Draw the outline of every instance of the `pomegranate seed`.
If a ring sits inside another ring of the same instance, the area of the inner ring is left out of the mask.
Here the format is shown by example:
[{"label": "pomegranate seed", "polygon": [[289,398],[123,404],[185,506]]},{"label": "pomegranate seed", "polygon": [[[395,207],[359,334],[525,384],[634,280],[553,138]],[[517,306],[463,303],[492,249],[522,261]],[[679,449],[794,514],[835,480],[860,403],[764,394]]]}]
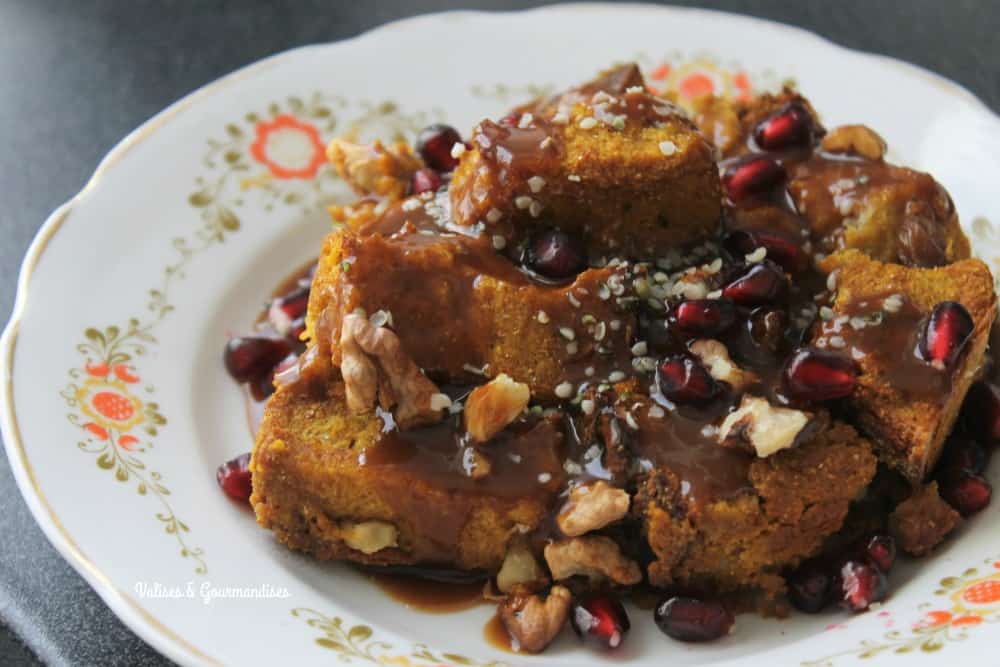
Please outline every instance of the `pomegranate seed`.
[{"label": "pomegranate seed", "polygon": [[686,597],[672,597],[658,604],[654,613],[654,619],[659,629],[673,639],[688,642],[702,642],[714,640],[729,634],[735,618],[720,602],[708,602]]},{"label": "pomegranate seed", "polygon": [[724,246],[735,258],[740,259],[761,247],[767,249],[767,257],[775,262],[790,273],[796,273],[804,271],[809,265],[809,257],[799,244],[783,235],[769,232],[736,230],[728,234],[723,241]]},{"label": "pomegranate seed", "polygon": [[968,311],[959,303],[952,301],[944,301],[935,306],[921,335],[918,347],[921,357],[937,367],[948,368],[953,365],[969,340],[974,329],[974,323]]},{"label": "pomegranate seed", "polygon": [[415,172],[411,180],[411,193],[417,195],[426,192],[434,192],[438,190],[442,184],[442,180],[438,172],[428,168],[422,168]]},{"label": "pomegranate seed", "polygon": [[888,574],[894,564],[896,556],[896,547],[894,538],[886,534],[876,534],[867,539],[863,546],[864,555],[880,570],[884,573]]},{"label": "pomegranate seed", "polygon": [[793,572],[786,577],[789,601],[797,609],[806,613],[817,613],[824,609],[831,601],[831,595],[835,577],[830,573],[828,564],[818,560],[811,560],[803,563]]},{"label": "pomegranate seed", "polygon": [[251,379],[248,384],[251,396],[254,401],[262,402],[268,399],[274,392],[276,388],[274,384],[274,377],[275,373],[272,371],[261,376]]},{"label": "pomegranate seed", "polygon": [[520,120],[522,114],[517,112],[512,112],[503,117],[499,122],[501,125],[505,125],[513,127],[517,125]]},{"label": "pomegranate seed", "polygon": [[310,292],[310,288],[301,286],[288,293],[272,300],[268,310],[268,320],[275,330],[283,335],[287,335],[293,322],[306,314]]},{"label": "pomegranate seed", "polygon": [[722,182],[729,199],[736,203],[755,198],[767,196],[784,183],[786,176],[784,168],[770,157],[759,156],[739,163],[728,168],[723,174]]},{"label": "pomegranate seed", "polygon": [[1000,444],[1000,387],[988,381],[982,381],[974,384],[967,395],[963,409],[967,428],[971,430],[975,436],[993,444]]},{"label": "pomegranate seed", "polygon": [[681,302],[672,308],[669,316],[671,322],[675,324],[686,333],[708,336],[713,336],[729,328],[736,319],[736,310],[732,301],[728,299],[696,299]]},{"label": "pomegranate seed", "polygon": [[529,241],[524,254],[523,261],[529,269],[547,278],[559,280],[566,279],[574,276],[586,267],[586,251],[582,242],[579,238],[556,229],[548,229],[536,235]]},{"label": "pomegranate seed", "polygon": [[857,383],[858,369],[854,361],[847,357],[830,352],[808,348],[795,352],[786,363],[783,372],[784,386],[787,393],[795,399],[810,401],[823,401],[846,397],[852,393]]},{"label": "pomegranate seed", "polygon": [[840,592],[843,605],[851,611],[858,612],[866,610],[874,603],[884,599],[888,591],[888,585],[886,576],[880,569],[870,564],[853,560],[847,560],[840,569]]},{"label": "pomegranate seed", "polygon": [[234,337],[227,342],[224,353],[224,360],[225,366],[230,375],[238,382],[247,382],[253,379],[268,375],[278,363],[292,351],[290,343],[286,339],[280,338],[250,337]]},{"label": "pomegranate seed", "polygon": [[757,126],[754,132],[754,139],[758,146],[765,150],[779,150],[789,148],[803,148],[809,146],[813,140],[813,125],[811,116],[803,106],[797,103],[791,103],[783,109],[762,122]]},{"label": "pomegranate seed", "polygon": [[575,600],[571,609],[570,620],[573,629],[580,638],[594,643],[603,648],[614,649],[621,645],[630,628],[630,622],[624,606],[617,598],[607,594],[594,594],[579,600]]},{"label": "pomegranate seed", "polygon": [[433,169],[442,172],[451,172],[457,165],[459,160],[451,155],[454,144],[463,142],[457,131],[450,126],[442,124],[434,124],[424,128],[419,134],[416,143],[416,150],[426,164]]},{"label": "pomegranate seed", "polygon": [[966,518],[982,510],[991,502],[992,488],[989,482],[980,475],[972,473],[964,473],[960,471],[955,471],[947,474],[939,481],[941,497]]},{"label": "pomegranate seed", "polygon": [[766,261],[752,265],[740,276],[724,287],[722,291],[724,296],[740,305],[757,305],[767,303],[775,300],[782,296],[787,288],[787,279],[782,270],[772,263]]},{"label": "pomegranate seed", "polygon": [[251,480],[251,474],[249,469],[250,453],[248,452],[228,461],[217,468],[216,475],[217,483],[224,492],[233,499],[248,504],[252,489]]},{"label": "pomegranate seed", "polygon": [[661,393],[670,400],[689,402],[705,401],[716,395],[719,390],[719,386],[705,368],[695,359],[687,355],[678,355],[666,359],[658,366],[657,385]]},{"label": "pomegranate seed", "polygon": [[976,474],[982,474],[989,462],[989,454],[985,448],[974,440],[953,435],[946,443],[940,466],[942,470]]}]

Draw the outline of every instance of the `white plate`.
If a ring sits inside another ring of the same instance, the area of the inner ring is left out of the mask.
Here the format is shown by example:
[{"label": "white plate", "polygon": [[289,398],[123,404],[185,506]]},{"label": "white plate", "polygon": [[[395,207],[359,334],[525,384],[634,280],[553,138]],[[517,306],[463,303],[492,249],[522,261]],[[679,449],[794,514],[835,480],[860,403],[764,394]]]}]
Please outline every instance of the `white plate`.
[{"label": "white plate", "polygon": [[[637,59],[658,88],[710,86],[736,94],[793,79],[831,124],[864,120],[884,134],[897,159],[934,173],[952,193],[978,253],[995,265],[1000,248],[988,220],[999,220],[1000,122],[971,94],[937,76],[893,60],[847,51],[798,29],[712,12],[633,6],[580,5],[509,14],[451,13],[398,22],[349,41],[298,49],[245,68],[174,104],[128,137],[109,154],[83,191],[49,217],[25,258],[14,315],[4,335],[3,434],[19,486],[49,539],[128,625],[163,653],[181,664],[294,664],[479,665],[497,661],[570,665],[607,661],[565,637],[541,658],[502,655],[483,642],[481,628],[491,612],[486,606],[451,616],[420,615],[393,603],[349,567],[318,563],[287,551],[219,492],[213,476],[216,464],[250,447],[239,393],[225,375],[218,357],[227,332],[245,328],[266,291],[292,267],[314,255],[328,224],[321,205],[347,193],[322,163],[321,144],[356,123],[366,137],[410,131],[440,117],[463,129],[547,86],[563,86],[585,78],[613,61]],[[869,653],[888,664],[930,664],[938,650],[951,661],[981,656],[997,642],[989,623],[1000,620],[1000,511],[995,503],[931,558],[893,573],[893,595],[880,611],[859,615],[796,616],[785,622],[742,616],[732,637],[709,646],[686,646],[668,640],[637,610],[624,656],[636,664],[850,664]],[[259,598],[201,597],[202,588],[254,590]]]}]

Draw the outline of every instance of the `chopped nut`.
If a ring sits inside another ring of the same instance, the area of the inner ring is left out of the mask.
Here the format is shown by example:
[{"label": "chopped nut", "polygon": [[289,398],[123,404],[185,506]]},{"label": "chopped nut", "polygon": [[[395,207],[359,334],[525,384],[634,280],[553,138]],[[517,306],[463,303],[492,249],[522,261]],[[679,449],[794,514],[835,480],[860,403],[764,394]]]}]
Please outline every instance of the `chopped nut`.
[{"label": "chopped nut", "polygon": [[612,487],[603,480],[594,482],[574,487],[570,493],[567,501],[560,510],[557,519],[557,524],[564,535],[571,537],[579,536],[591,531],[600,529],[624,517],[629,512],[630,498],[626,491]]},{"label": "chopped nut", "polygon": [[512,542],[507,551],[501,567],[496,577],[497,587],[501,592],[510,593],[517,587],[524,589],[538,590],[548,584],[548,578],[532,552],[529,548],[525,539],[521,537]]},{"label": "chopped nut", "polygon": [[340,527],[340,535],[345,544],[351,548],[366,554],[372,554],[384,549],[397,546],[397,538],[398,532],[395,526],[386,522],[373,520],[354,523],[350,522],[341,522]]},{"label": "chopped nut", "polygon": [[615,542],[608,537],[589,535],[547,544],[544,550],[544,557],[554,580],[561,580],[577,575],[582,575],[594,580],[609,579],[615,583],[625,585],[633,585],[642,580],[641,571],[636,563],[623,555]]},{"label": "chopped nut", "polygon": [[465,407],[465,420],[466,430],[476,442],[486,442],[502,430],[520,414],[528,404],[530,399],[529,385],[515,381],[505,374],[502,373],[489,382],[474,389],[468,397]]},{"label": "chopped nut", "polygon": [[734,391],[739,392],[749,385],[757,380],[756,375],[749,371],[742,370],[732,361],[725,345],[718,341],[709,339],[699,339],[690,344],[689,349],[702,363],[714,379],[728,383]]},{"label": "chopped nut", "polygon": [[559,633],[567,620],[572,596],[571,592],[563,586],[553,586],[544,600],[537,594],[529,595],[520,594],[508,596],[499,608],[499,615],[501,620],[512,639],[513,649],[532,653],[537,653],[543,650]]},{"label": "chopped nut", "polygon": [[440,404],[438,388],[421,371],[403,349],[400,340],[391,329],[373,326],[361,313],[352,313],[343,319],[340,339],[342,354],[341,371],[345,384],[347,404],[352,412],[365,412],[372,409],[377,403],[386,411],[395,407],[394,416],[400,428],[439,421],[443,416],[442,411],[433,407]]},{"label": "chopped nut", "polygon": [[759,458],[765,458],[781,450],[794,446],[799,435],[806,427],[812,419],[812,414],[792,409],[772,406],[766,399],[744,394],[738,409],[728,415],[719,428],[718,437],[720,443],[729,446],[751,446]]},{"label": "chopped nut", "polygon": [[462,449],[462,466],[464,474],[473,479],[482,479],[490,474],[492,466],[489,460],[480,452],[476,448],[467,446]]},{"label": "chopped nut", "polygon": [[865,125],[844,125],[831,130],[821,141],[821,149],[830,153],[845,154],[854,154],[872,160],[882,160],[886,150],[886,142],[876,133]]},{"label": "chopped nut", "polygon": [[409,145],[404,142],[399,142],[387,147],[377,140],[368,145],[355,143],[345,138],[335,138],[327,148],[327,157],[334,165],[340,177],[361,196],[372,194],[394,200],[402,199],[407,193],[412,176],[421,165],[419,159],[413,155]]}]

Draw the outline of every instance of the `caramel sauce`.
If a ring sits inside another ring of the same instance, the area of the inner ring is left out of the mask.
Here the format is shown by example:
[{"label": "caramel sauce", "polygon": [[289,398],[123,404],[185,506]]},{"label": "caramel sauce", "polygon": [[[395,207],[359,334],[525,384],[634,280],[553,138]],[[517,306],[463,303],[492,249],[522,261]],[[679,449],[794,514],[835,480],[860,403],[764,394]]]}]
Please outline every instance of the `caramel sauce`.
[{"label": "caramel sauce", "polygon": [[899,312],[888,312],[880,308],[882,301],[891,294],[885,293],[866,296],[846,305],[842,310],[845,317],[857,318],[861,321],[871,323],[860,328],[836,319],[824,323],[820,331],[828,339],[839,334],[845,342],[847,350],[857,350],[873,360],[865,366],[878,369],[885,382],[910,397],[918,399],[944,401],[951,387],[951,375],[943,370],[937,369],[919,357],[917,351],[917,339],[926,316],[910,301],[904,298]]},{"label": "caramel sauce", "polygon": [[483,636],[487,643],[494,648],[505,652],[514,653],[519,653],[513,649],[512,640],[498,614],[494,614],[484,626],[483,631]]},{"label": "caramel sauce", "polygon": [[367,573],[368,578],[386,595],[411,609],[427,613],[442,614],[463,611],[483,604],[485,600],[482,595],[483,581],[476,581],[464,583],[446,583],[410,576],[387,573]]}]

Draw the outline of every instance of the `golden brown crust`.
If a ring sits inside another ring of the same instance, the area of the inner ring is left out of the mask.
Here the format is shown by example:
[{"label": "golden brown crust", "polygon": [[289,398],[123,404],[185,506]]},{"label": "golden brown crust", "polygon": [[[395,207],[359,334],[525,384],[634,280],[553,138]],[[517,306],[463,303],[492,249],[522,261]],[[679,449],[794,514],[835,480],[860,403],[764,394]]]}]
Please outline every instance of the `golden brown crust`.
[{"label": "golden brown crust", "polygon": [[939,497],[937,482],[932,482],[917,489],[910,498],[899,504],[889,517],[889,530],[896,540],[901,550],[913,556],[922,556],[929,552],[962,522],[961,515]]},{"label": "golden brown crust", "polygon": [[898,469],[914,483],[919,483],[936,463],[945,439],[950,432],[967,391],[977,376],[983,363],[991,326],[995,319],[997,306],[992,275],[986,265],[978,260],[964,260],[942,268],[920,269],[876,262],[855,249],[832,255],[821,264],[826,272],[837,271],[837,294],[833,309],[834,316],[840,315],[848,304],[856,303],[871,297],[872,301],[890,294],[899,294],[914,304],[921,313],[927,314],[940,302],[950,300],[960,302],[973,317],[975,328],[959,366],[952,375],[950,392],[945,396],[915,396],[900,389],[888,380],[890,370],[884,367],[877,356],[869,355],[858,361],[861,372],[857,387],[848,401],[850,413],[860,428],[875,440],[881,458]]}]

